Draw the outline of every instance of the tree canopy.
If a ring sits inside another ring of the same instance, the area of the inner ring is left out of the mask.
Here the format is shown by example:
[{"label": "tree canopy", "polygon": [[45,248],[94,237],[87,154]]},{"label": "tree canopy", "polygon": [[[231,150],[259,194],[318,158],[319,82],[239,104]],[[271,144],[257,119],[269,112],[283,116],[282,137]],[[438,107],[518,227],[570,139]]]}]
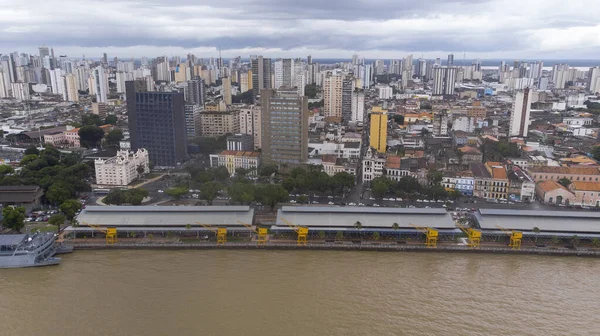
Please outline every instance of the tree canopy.
[{"label": "tree canopy", "polygon": [[13,229],[19,232],[24,227],[25,211],[25,207],[16,207],[8,206],[3,209],[2,214],[2,223],[4,227]]},{"label": "tree canopy", "polygon": [[187,193],[188,193],[188,189],[185,187],[172,187],[174,188],[170,188],[165,191],[168,195],[176,200],[178,200]]},{"label": "tree canopy", "polygon": [[142,188],[135,188],[126,190],[118,189],[112,190],[103,200],[104,204],[118,205],[127,204],[136,205],[140,205],[144,198],[148,196],[148,191]]},{"label": "tree canopy", "polygon": [[115,125],[117,124],[117,117],[114,115],[108,115],[105,119],[104,123],[106,124]]},{"label": "tree canopy", "polygon": [[317,87],[316,83],[311,83],[313,84],[307,84],[305,87],[305,96],[311,99],[315,99],[317,96]]},{"label": "tree canopy", "polygon": [[112,147],[118,148],[121,140],[123,140],[124,136],[122,131],[118,129],[114,129],[114,130],[109,131],[104,138],[105,142],[107,146]]},{"label": "tree canopy", "polygon": [[74,199],[70,199],[65,201],[60,205],[59,210],[65,215],[68,220],[72,220],[75,216],[77,212],[77,211],[81,210],[82,206],[82,205],[79,201]]},{"label": "tree canopy", "polygon": [[83,114],[81,123],[83,126],[90,125],[96,126],[100,126],[104,124],[104,122],[100,117],[99,115],[93,114]]},{"label": "tree canopy", "polygon": [[97,148],[100,142],[104,136],[104,130],[97,126],[91,125],[87,125],[79,128],[78,134],[80,138],[80,142],[84,147],[89,148]]},{"label": "tree canopy", "polygon": [[204,183],[201,187],[200,199],[206,200],[209,205],[212,205],[213,200],[214,200],[223,187],[221,183],[214,181]]}]

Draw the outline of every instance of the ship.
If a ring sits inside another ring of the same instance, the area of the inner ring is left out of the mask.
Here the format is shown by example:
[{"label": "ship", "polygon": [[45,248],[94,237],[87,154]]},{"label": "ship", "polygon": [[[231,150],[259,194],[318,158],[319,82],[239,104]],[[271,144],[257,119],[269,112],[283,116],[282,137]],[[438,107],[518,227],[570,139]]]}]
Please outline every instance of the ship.
[{"label": "ship", "polygon": [[55,265],[59,264],[61,259],[53,256],[57,253],[62,252],[56,243],[57,235],[53,233],[36,233],[34,234],[10,234],[0,235],[0,268],[16,268]]}]

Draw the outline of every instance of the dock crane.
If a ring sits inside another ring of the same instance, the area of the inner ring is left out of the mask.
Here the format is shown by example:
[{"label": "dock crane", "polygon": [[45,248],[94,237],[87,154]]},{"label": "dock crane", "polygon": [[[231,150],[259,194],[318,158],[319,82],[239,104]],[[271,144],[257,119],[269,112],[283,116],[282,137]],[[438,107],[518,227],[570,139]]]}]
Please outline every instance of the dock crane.
[{"label": "dock crane", "polygon": [[284,223],[285,223],[297,233],[297,245],[300,246],[306,246],[307,244],[308,228],[306,227],[299,226],[291,223],[283,218],[281,218]]},{"label": "dock crane", "polygon": [[468,246],[474,248],[478,248],[480,245],[480,243],[482,235],[481,231],[476,229],[471,228],[467,228],[459,224],[456,225],[467,235],[469,241]]},{"label": "dock crane", "polygon": [[256,229],[252,227],[252,225],[243,222],[238,220],[238,222],[252,231],[257,234],[257,245],[266,245],[267,241],[268,229],[266,228],[258,228]]},{"label": "dock crane", "polygon": [[439,231],[429,227],[421,227],[413,224],[409,224],[413,227],[426,235],[426,239],[425,246],[427,247],[431,247],[436,248],[439,234]]},{"label": "dock crane", "polygon": [[509,247],[512,247],[512,249],[520,249],[523,235],[523,233],[519,231],[511,230],[510,231],[498,225],[496,225],[496,227],[506,234],[509,235],[510,239]]},{"label": "dock crane", "polygon": [[92,224],[86,222],[82,222],[81,224],[89,227],[97,231],[105,234],[106,242],[106,244],[115,244],[116,242],[117,234],[117,230],[116,228],[112,228],[102,227],[98,225]]},{"label": "dock crane", "polygon": [[223,227],[221,227],[215,228],[210,225],[201,223],[200,222],[196,222],[196,224],[198,224],[208,229],[214,233],[216,234],[217,240],[217,245],[223,245],[227,242],[226,238],[227,234],[227,229]]}]

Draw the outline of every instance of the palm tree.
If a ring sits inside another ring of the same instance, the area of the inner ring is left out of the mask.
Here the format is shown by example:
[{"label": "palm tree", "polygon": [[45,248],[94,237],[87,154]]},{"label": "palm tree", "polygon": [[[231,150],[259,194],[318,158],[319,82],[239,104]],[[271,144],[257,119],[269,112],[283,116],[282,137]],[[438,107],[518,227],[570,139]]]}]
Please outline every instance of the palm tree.
[{"label": "palm tree", "polygon": [[377,241],[380,239],[380,233],[378,232],[374,232],[373,234],[373,238],[376,242]]},{"label": "palm tree", "polygon": [[593,238],[591,241],[592,246],[595,247],[600,247],[600,239],[598,238]]},{"label": "palm tree", "polygon": [[[399,230],[399,224],[396,222],[394,222],[392,226],[393,230],[395,231]],[[398,236],[398,239],[400,239],[400,233]]]},{"label": "palm tree", "polygon": [[538,228],[540,227],[534,227],[532,231],[536,234],[535,239],[535,244],[537,244],[539,233],[542,231]]},{"label": "palm tree", "polygon": [[326,235],[325,231],[322,230],[318,232],[318,235],[320,239],[324,239]]},{"label": "palm tree", "polygon": [[362,223],[360,221],[356,221],[354,225],[355,229],[360,230],[362,229]]},{"label": "palm tree", "polygon": [[191,224],[187,223],[189,224],[186,224],[186,230],[189,230],[187,231],[191,230],[191,226],[192,228]]},{"label": "palm tree", "polygon": [[578,243],[579,245],[580,239],[577,235],[575,235],[571,237],[571,242],[573,246],[573,247],[577,247]]}]

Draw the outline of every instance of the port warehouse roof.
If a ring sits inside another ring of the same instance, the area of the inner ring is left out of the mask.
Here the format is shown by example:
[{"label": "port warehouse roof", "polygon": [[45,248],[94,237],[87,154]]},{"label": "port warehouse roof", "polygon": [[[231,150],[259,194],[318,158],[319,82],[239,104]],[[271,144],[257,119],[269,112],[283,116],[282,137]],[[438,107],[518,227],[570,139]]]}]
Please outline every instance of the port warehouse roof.
[{"label": "port warehouse roof", "polygon": [[284,206],[278,212],[276,224],[278,228],[288,228],[288,225],[282,220],[284,219],[295,225],[304,226],[311,228],[329,229],[337,229],[348,228],[353,229],[356,222],[360,220],[363,230],[374,229],[392,229],[394,223],[398,223],[399,228],[407,228],[414,229],[411,224],[424,227],[430,227],[442,229],[456,229],[455,223],[448,212],[444,209],[437,209],[433,208],[427,209],[418,208],[352,207]]},{"label": "port warehouse roof", "polygon": [[499,226],[505,229],[532,231],[534,227],[538,227],[542,234],[547,231],[553,232],[590,233],[600,233],[600,213],[596,212],[582,211],[547,211],[525,210],[491,209],[480,209],[476,212],[475,217],[479,225],[483,229],[498,229]]},{"label": "port warehouse roof", "polygon": [[194,226],[198,226],[197,222],[208,225],[233,227],[238,226],[245,229],[238,221],[251,224],[254,214],[254,210],[248,206],[88,206],[81,212],[77,218],[80,224],[87,223],[101,226],[122,227],[170,227],[179,226],[184,227],[188,224]]}]

